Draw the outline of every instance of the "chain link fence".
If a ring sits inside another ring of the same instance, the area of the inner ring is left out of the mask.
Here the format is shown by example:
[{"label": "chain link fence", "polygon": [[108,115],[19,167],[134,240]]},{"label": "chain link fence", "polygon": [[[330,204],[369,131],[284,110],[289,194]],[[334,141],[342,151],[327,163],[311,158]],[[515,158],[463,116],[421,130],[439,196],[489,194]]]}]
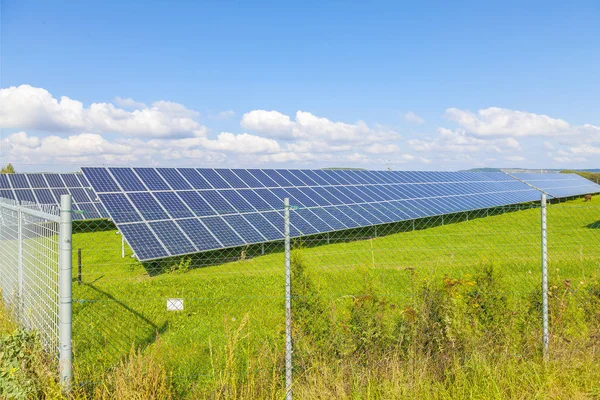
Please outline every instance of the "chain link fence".
[{"label": "chain link fence", "polygon": [[[302,209],[290,206],[289,286],[286,281],[286,254],[284,241],[226,249],[140,263],[114,224],[107,220],[74,220],[72,227],[73,353],[74,385],[90,397],[113,375],[122,373],[134,354],[164,370],[174,398],[291,398],[292,391],[295,398],[392,398],[432,396],[441,386],[451,398],[466,395],[448,389],[459,376],[486,366],[491,370],[510,361],[543,363],[542,222],[539,202],[471,211],[302,237]],[[599,254],[600,205],[575,198],[564,203],[550,202],[547,207],[549,342],[549,362],[595,357],[600,344],[600,311]],[[2,295],[12,305],[17,291],[15,213],[2,207]],[[57,259],[57,222],[38,221],[32,235],[23,241],[24,254],[35,254],[34,260]],[[57,287],[33,280],[26,292],[42,299],[48,286],[48,304],[56,304]],[[56,308],[46,311],[42,306],[35,312],[56,323]],[[31,274],[56,280],[55,269]],[[402,214],[402,210],[390,208],[386,212]],[[33,272],[34,261],[24,263]]]},{"label": "chain link fence", "polygon": [[70,233],[71,221],[70,196],[63,196],[62,208],[26,202],[21,202],[0,198],[0,291],[3,302],[24,329],[37,332],[42,346],[56,359],[61,381],[68,387],[71,377],[71,343],[70,296],[71,281],[70,258]]}]

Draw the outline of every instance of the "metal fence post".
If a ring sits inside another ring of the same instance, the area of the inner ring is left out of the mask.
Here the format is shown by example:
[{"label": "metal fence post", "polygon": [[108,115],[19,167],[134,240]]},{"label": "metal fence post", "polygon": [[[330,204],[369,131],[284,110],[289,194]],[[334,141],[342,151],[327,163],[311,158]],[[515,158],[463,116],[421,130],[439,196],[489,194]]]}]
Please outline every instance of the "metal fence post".
[{"label": "metal fence post", "polygon": [[547,208],[546,193],[541,193],[541,228],[542,262],[542,302],[543,324],[543,352],[544,360],[547,361],[549,356],[548,352],[549,342],[548,305],[548,266],[547,243]]},{"label": "metal fence post", "polygon": [[292,321],[291,310],[291,258],[290,235],[290,209],[289,198],[284,198],[284,232],[285,254],[285,274],[286,284],[285,288],[286,304],[286,351],[285,355],[286,369],[286,400],[292,400],[292,349],[291,326]]},{"label": "metal fence post", "polygon": [[24,309],[24,297],[23,299],[24,291],[23,289],[24,285],[24,276],[23,253],[23,230],[22,223],[23,215],[20,208],[20,204],[19,203],[17,214],[18,221],[17,226],[18,231],[17,234],[17,252],[18,250],[17,258],[18,280],[17,304],[16,305],[17,314],[19,319],[24,326],[26,326],[25,316]]},{"label": "metal fence post", "polygon": [[60,382],[67,393],[70,389],[72,373],[72,228],[71,199],[71,195],[61,195],[59,239],[59,349],[59,364]]}]

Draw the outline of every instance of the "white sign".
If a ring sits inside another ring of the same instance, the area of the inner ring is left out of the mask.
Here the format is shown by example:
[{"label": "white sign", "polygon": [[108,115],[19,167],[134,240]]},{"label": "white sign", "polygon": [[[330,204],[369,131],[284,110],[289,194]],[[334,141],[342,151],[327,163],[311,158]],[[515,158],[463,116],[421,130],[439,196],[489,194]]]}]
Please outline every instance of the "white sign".
[{"label": "white sign", "polygon": [[176,298],[170,298],[172,299],[167,299],[167,310],[170,311],[180,311],[184,310],[184,299]]}]

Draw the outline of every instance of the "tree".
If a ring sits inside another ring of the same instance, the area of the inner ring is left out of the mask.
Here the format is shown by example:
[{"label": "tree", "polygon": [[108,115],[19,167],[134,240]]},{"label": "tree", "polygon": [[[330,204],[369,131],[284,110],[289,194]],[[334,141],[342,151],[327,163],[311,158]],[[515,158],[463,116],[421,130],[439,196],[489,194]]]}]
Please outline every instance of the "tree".
[{"label": "tree", "polygon": [[1,168],[0,173],[5,174],[14,174],[15,172],[13,165],[10,163],[9,163],[5,166]]}]

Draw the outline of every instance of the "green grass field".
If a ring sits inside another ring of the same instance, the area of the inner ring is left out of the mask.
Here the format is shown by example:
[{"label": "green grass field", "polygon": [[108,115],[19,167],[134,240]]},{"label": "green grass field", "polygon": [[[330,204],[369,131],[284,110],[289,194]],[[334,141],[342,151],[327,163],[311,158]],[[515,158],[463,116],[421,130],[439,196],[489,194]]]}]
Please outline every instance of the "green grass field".
[{"label": "green grass field", "polygon": [[[226,373],[234,381],[243,381],[257,374],[273,376],[274,393],[280,393],[283,380],[281,374],[284,339],[284,260],[280,244],[267,246],[267,254],[248,257],[254,249],[235,249],[227,252],[228,263],[206,256],[187,263],[170,260],[166,263],[143,265],[130,257],[131,251],[126,249],[126,258],[121,258],[121,237],[113,230],[75,234],[73,238],[74,262],[73,318],[75,377],[77,384],[92,387],[135,346],[159,361],[170,371],[176,397],[194,396],[217,381],[222,382]],[[295,259],[301,260],[307,278],[329,313],[340,327],[356,319],[355,313],[361,294],[372,293],[383,302],[390,321],[405,317],[427,283],[477,287],[482,270],[491,266],[502,282],[502,293],[510,310],[523,310],[539,288],[541,279],[540,209],[523,209],[485,217],[484,212],[446,218],[442,226],[440,220],[429,220],[426,227],[418,222],[414,231],[408,226],[383,227],[368,232],[342,233],[331,235],[329,245],[324,237],[294,242]],[[548,206],[548,233],[551,291],[560,292],[567,281],[570,290],[585,286],[598,277],[600,233],[595,224],[600,218],[600,197],[584,204],[581,199]],[[184,298],[185,311],[171,312],[166,310],[167,298]],[[76,283],[76,251],[82,249],[83,283]],[[306,337],[298,334],[298,342]]]}]

